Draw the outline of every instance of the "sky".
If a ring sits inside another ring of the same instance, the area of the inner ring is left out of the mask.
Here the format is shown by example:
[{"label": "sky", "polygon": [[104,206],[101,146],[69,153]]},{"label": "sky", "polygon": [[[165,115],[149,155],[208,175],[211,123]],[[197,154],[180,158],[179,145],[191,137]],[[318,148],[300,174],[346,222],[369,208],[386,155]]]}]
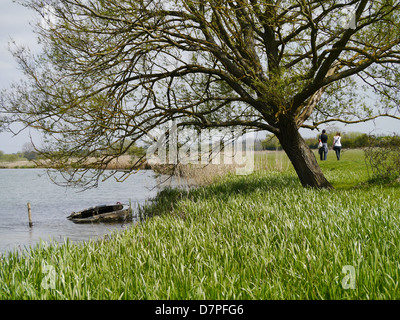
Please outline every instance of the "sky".
[{"label": "sky", "polygon": [[[13,40],[19,45],[24,45],[37,51],[38,47],[36,37],[29,22],[35,21],[35,16],[33,12],[15,3],[11,0],[0,0],[0,90],[9,88],[11,83],[18,81],[23,77],[22,72],[18,71],[18,66],[9,50],[9,45]],[[0,151],[7,153],[16,153],[22,150],[23,145],[30,142],[29,131],[25,131],[16,137],[9,133],[0,132]]]},{"label": "sky", "polygon": [[[24,45],[29,47],[32,51],[39,50],[35,34],[32,31],[31,23],[36,20],[33,12],[15,3],[11,0],[0,0],[0,90],[9,87],[11,83],[20,80],[23,76],[9,51],[9,43],[13,40],[19,45]],[[372,134],[386,134],[390,135],[394,133],[400,134],[400,121],[387,118],[382,118],[368,123],[344,126],[337,123],[332,124],[343,132],[352,132],[354,131]],[[24,144],[30,142],[30,132],[36,144],[41,138],[34,132],[27,130],[16,136],[9,133],[0,132],[0,151],[7,153],[16,153],[22,150]],[[301,134],[305,137],[316,137],[319,132],[301,129]]]}]

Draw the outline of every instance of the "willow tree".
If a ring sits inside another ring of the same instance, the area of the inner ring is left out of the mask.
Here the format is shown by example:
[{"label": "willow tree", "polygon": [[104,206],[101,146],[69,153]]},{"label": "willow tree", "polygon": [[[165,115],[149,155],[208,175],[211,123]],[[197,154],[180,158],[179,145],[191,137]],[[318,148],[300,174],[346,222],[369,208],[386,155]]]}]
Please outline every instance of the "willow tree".
[{"label": "willow tree", "polygon": [[[292,163],[303,186],[330,188],[314,156],[299,133],[300,128],[319,129],[325,122],[336,121],[350,123],[369,120],[381,116],[398,117],[400,42],[400,5],[398,1],[381,0],[327,1],[301,0],[290,1],[222,0],[20,0],[21,4],[39,13],[35,30],[43,50],[38,56],[21,47],[15,47],[13,53],[27,78],[2,95],[2,109],[8,123],[20,122],[43,131],[48,137],[43,154],[62,164],[74,159],[73,167],[78,168],[91,156],[98,160],[93,164],[101,171],[107,161],[124,153],[131,144],[145,136],[153,129],[173,120],[180,126],[204,128],[236,127],[268,131],[276,136]],[[367,87],[371,89],[366,101],[361,99]],[[376,98],[374,104],[367,104],[372,95]]]}]

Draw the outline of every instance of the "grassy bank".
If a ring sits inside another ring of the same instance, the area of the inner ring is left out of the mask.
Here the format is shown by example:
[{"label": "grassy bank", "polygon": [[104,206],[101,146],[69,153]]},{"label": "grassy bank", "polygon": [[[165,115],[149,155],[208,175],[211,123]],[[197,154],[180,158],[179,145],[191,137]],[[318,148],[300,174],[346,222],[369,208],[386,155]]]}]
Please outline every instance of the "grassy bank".
[{"label": "grassy bank", "polygon": [[[400,189],[398,185],[383,186],[366,184],[368,174],[361,153],[347,151],[343,155],[343,160],[337,162],[332,153],[328,154],[328,161],[321,163],[321,167],[337,190],[331,191],[302,188],[286,158],[278,153],[261,156],[256,165],[278,164],[275,170],[258,170],[248,176],[229,175],[210,185],[187,191],[167,189],[160,193],[156,200],[143,209],[143,214],[154,216],[125,231],[100,240],[80,244],[48,245],[42,244],[24,255],[15,252],[1,258],[0,273],[0,297],[4,299],[396,299],[400,298],[400,247]],[[349,269],[354,270],[355,289],[348,288]]]}]

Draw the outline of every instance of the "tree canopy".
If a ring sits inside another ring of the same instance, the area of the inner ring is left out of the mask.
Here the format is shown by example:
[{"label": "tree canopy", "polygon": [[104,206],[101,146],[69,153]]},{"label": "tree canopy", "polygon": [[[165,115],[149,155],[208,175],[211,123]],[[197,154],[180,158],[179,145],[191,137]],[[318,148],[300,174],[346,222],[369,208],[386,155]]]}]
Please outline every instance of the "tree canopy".
[{"label": "tree canopy", "polygon": [[2,94],[1,109],[6,123],[20,122],[43,131],[50,139],[41,152],[56,163],[64,163],[74,158],[76,168],[94,154],[101,154],[96,164],[100,172],[106,162],[126,152],[129,146],[147,135],[153,130],[173,120],[180,127],[194,126],[199,128],[240,127],[244,129],[265,130],[275,134],[292,162],[303,186],[330,187],[323,175],[314,156],[298,133],[299,128],[319,129],[324,123],[335,121],[350,123],[370,120],[382,115],[399,119],[400,2],[392,0],[317,1],[311,0],[282,1],[252,0],[190,0],[20,0],[21,4],[39,13],[35,31],[44,50],[38,55],[30,55],[28,49],[17,45],[12,52],[26,76],[24,81],[14,85],[10,91]]}]

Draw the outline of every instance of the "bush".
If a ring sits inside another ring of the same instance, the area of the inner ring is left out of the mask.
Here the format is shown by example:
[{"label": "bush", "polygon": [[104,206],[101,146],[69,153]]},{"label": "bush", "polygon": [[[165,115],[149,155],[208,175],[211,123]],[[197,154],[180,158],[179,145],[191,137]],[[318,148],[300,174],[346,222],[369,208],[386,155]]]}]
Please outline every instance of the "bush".
[{"label": "bush", "polygon": [[372,177],[374,180],[389,181],[393,181],[400,176],[400,136],[396,135],[391,136],[383,137],[378,139],[374,136],[369,136],[369,143],[368,147],[364,148],[365,156],[368,165],[372,171]]},{"label": "bush", "polygon": [[[381,140],[387,138],[384,136],[373,136],[373,138],[367,134],[359,132],[342,132],[342,137],[341,142],[343,149],[349,149],[368,148],[371,143],[371,139],[375,141]],[[263,150],[282,150],[281,146],[278,139],[273,135],[268,135],[265,139],[260,141],[262,151]],[[306,138],[304,139],[307,145],[312,149],[318,149],[318,141],[320,134],[316,134],[315,138]],[[337,131],[328,131],[328,145],[332,146],[333,142],[333,138]]]},{"label": "bush", "polygon": [[278,139],[275,135],[268,135],[265,139],[261,141],[262,150],[282,150],[282,148]]},{"label": "bush", "polygon": [[348,133],[343,133],[341,142],[343,147],[343,148],[350,149],[360,148],[364,148],[369,146],[369,137],[368,135],[364,133],[354,132],[350,132]]},{"label": "bush", "polygon": [[2,152],[0,152],[0,161],[3,162],[15,162],[21,160],[25,160],[25,159],[21,153],[11,154],[5,154]]},{"label": "bush", "polygon": [[145,155],[146,153],[145,149],[142,147],[138,147],[140,146],[133,145],[128,149],[127,153],[132,156],[141,157]]}]

